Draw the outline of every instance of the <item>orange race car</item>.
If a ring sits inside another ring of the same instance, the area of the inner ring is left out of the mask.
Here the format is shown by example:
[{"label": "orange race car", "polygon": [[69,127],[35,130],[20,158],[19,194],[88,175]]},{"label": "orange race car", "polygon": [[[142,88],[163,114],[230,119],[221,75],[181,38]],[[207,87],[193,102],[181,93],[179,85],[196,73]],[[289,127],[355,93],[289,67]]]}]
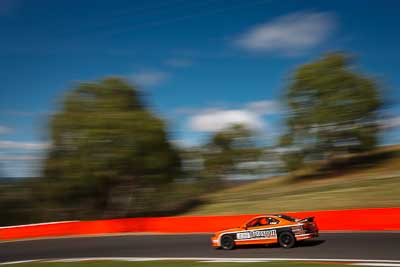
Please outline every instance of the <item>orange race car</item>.
[{"label": "orange race car", "polygon": [[216,232],[211,238],[212,246],[228,250],[232,249],[236,246],[254,244],[272,244],[276,243],[285,248],[290,248],[294,246],[297,241],[309,239],[316,237],[319,235],[317,226],[313,216],[303,219],[298,219],[282,214],[274,214],[255,217],[240,227]]}]

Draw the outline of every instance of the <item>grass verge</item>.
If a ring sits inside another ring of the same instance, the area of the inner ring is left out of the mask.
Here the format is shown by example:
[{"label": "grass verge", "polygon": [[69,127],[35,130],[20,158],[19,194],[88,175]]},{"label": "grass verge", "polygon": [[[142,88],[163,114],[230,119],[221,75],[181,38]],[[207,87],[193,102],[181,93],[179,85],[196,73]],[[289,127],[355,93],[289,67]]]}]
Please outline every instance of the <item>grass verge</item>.
[{"label": "grass verge", "polygon": [[339,164],[330,175],[318,175],[284,176],[261,180],[212,193],[203,196],[203,205],[199,206],[184,215],[211,215],[248,214],[271,212],[306,211],[382,207],[400,207],[400,165],[399,148],[395,146],[393,156],[378,161],[374,160],[366,164],[343,168]]}]

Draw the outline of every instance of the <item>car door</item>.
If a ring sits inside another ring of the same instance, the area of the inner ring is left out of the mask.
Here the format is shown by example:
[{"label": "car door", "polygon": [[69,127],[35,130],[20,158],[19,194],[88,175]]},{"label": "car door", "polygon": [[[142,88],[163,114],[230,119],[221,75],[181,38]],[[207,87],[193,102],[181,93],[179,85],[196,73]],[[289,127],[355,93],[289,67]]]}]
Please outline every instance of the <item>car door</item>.
[{"label": "car door", "polygon": [[242,240],[242,244],[246,243],[247,244],[260,244],[273,243],[277,241],[276,232],[276,230],[270,228],[275,225],[270,225],[270,221],[271,222],[269,217],[265,216],[266,217],[260,217],[253,220],[249,222],[246,226],[247,233],[246,234],[250,237],[246,240]]}]

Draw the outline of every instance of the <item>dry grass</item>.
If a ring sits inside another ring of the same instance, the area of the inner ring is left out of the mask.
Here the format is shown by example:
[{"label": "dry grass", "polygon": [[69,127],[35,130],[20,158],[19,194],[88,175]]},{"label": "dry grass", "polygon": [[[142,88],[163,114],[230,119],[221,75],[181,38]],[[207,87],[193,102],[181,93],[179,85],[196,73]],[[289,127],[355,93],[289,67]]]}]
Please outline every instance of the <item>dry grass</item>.
[{"label": "dry grass", "polygon": [[399,146],[389,148],[382,148],[371,154],[378,155],[388,152],[393,152],[390,157],[371,162],[361,167],[357,165],[343,170],[339,170],[328,175],[314,175],[312,179],[308,178],[315,170],[310,169],[296,176],[282,176],[258,181],[224,190],[204,196],[205,204],[184,215],[211,215],[236,214],[317,210],[342,209],[376,207],[400,207],[400,167]]}]

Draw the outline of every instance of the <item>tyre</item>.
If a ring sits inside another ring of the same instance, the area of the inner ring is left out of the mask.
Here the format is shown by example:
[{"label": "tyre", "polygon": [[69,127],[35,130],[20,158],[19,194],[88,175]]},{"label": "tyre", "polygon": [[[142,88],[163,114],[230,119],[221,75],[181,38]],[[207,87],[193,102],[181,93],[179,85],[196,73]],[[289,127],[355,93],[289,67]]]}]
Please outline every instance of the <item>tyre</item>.
[{"label": "tyre", "polygon": [[233,249],[235,245],[234,242],[233,238],[232,237],[228,235],[224,235],[223,237],[222,235],[221,242],[221,248],[225,250],[229,250]]},{"label": "tyre", "polygon": [[292,232],[291,232],[285,231],[287,232],[282,232],[279,236],[278,241],[280,246],[284,248],[291,248],[295,245],[296,241],[296,240]]}]

